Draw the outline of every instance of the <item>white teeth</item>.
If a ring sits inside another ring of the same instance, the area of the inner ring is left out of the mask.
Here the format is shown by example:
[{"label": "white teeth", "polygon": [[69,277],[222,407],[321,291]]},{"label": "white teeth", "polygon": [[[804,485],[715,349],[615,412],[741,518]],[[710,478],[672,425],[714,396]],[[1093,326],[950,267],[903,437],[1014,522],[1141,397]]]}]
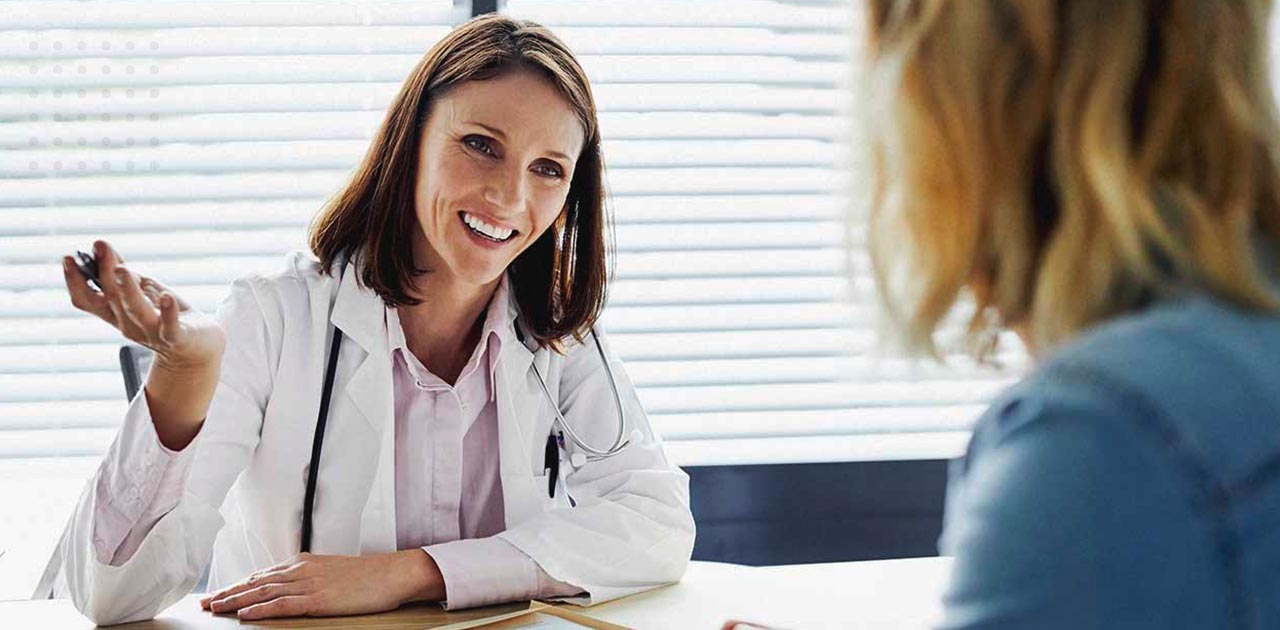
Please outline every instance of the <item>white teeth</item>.
[{"label": "white teeth", "polygon": [[494,240],[503,241],[509,238],[514,231],[510,228],[504,228],[491,225],[468,213],[463,213],[464,222],[474,230]]}]

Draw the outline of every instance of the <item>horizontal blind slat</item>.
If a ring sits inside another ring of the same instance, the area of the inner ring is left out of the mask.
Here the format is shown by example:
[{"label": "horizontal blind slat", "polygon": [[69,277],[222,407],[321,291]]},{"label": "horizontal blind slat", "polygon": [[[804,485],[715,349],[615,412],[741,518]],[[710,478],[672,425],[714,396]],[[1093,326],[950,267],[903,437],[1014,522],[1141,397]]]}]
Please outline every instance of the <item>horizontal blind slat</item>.
[{"label": "horizontal blind slat", "polygon": [[[347,171],[293,171],[285,173],[264,172],[228,175],[159,175],[133,174],[89,176],[69,178],[9,179],[4,181],[5,193],[0,204],[11,206],[78,204],[126,203],[132,200],[146,203],[215,200],[309,198],[332,194],[350,177]],[[834,169],[805,167],[688,167],[680,168],[619,169],[609,173],[610,191],[615,197],[629,195],[684,195],[785,194],[835,193],[842,189],[844,174]],[[130,173],[147,169],[150,165],[127,162],[113,167]]]},{"label": "horizontal blind slat", "polygon": [[[689,249],[656,253],[621,252],[615,258],[619,270],[614,276],[622,280],[645,279],[653,280],[708,277],[739,278],[746,282],[762,277],[798,277],[840,273],[844,269],[845,253],[834,244],[827,247],[817,245],[804,249],[748,249],[724,251],[702,251]],[[195,258],[180,257],[179,253],[160,251],[157,258],[131,255],[128,263],[140,273],[158,279],[174,290],[189,284],[231,283],[244,269],[269,268],[279,263],[275,255]],[[59,289],[65,285],[61,267],[47,258],[43,261],[0,265],[0,291],[23,291],[37,289]],[[0,238],[0,248],[6,243]]]},{"label": "horizontal blind slat", "polygon": [[972,424],[985,408],[984,404],[972,405],[868,407],[833,410],[795,410],[788,413],[786,423],[781,425],[776,411],[652,414],[650,418],[654,427],[669,441],[697,441],[745,438],[775,438],[787,435],[804,436],[871,435],[949,431]]},{"label": "horizontal blind slat", "polygon": [[[826,275],[817,276],[752,279],[748,287],[740,278],[706,278],[671,280],[618,280],[610,289],[610,306],[661,305],[692,307],[706,307],[730,304],[795,304],[806,303],[821,304],[843,298],[850,291],[847,280]],[[63,288],[8,292],[0,292],[0,320],[11,317],[64,316],[76,313]],[[195,309],[212,312],[227,292],[226,284],[174,287]]]},{"label": "horizontal blind slat", "polygon": [[277,0],[272,2],[240,1],[197,2],[193,1],[174,1],[159,3],[149,0],[117,0],[110,2],[90,2],[59,0],[5,2],[6,28],[21,29],[163,29],[199,26],[270,26],[325,25],[342,26],[369,25],[374,23],[443,25],[459,23],[467,18],[467,8],[450,0],[406,0],[346,2],[313,2]]},{"label": "horizontal blind slat", "polygon": [[[427,23],[423,25],[382,24],[351,26],[236,26],[147,29],[144,46],[137,46],[141,29],[93,29],[11,30],[0,32],[0,59],[75,59],[87,56],[122,59],[246,55],[351,54],[373,51],[422,55],[427,42],[435,42],[451,29],[447,26]],[[849,42],[839,33],[790,33],[764,28],[741,27],[680,26],[676,27],[561,27],[554,30],[578,55],[644,55],[667,54],[712,56],[762,54],[795,58],[841,58]]]},{"label": "horizontal blind slat", "polygon": [[[121,76],[133,87],[244,84],[283,85],[329,83],[395,83],[410,73],[422,56],[420,52],[413,54],[384,53],[369,55],[335,54],[118,59],[92,56],[69,60],[25,60],[0,63],[0,89],[49,88],[76,89],[81,88],[96,89],[121,85]],[[837,61],[737,55],[698,56],[582,55],[579,60],[591,81],[597,84],[683,84],[688,83],[786,85],[832,85],[845,66]]]},{"label": "horizontal blind slat", "polygon": [[556,0],[512,0],[505,6],[505,12],[553,27],[590,25],[595,26],[729,26],[742,25],[830,31],[844,28],[849,23],[850,13],[846,7],[837,2],[804,5],[766,0],[700,0],[700,7],[691,7],[689,3],[678,0],[649,0],[641,4],[624,0],[596,0],[567,3]]},{"label": "horizontal blind slat", "polygon": [[[80,147],[31,149],[18,154],[0,153],[0,178],[79,177],[115,172],[128,163],[147,166],[147,173],[193,173],[216,174],[314,169],[345,169],[360,160],[367,148],[367,142],[359,140],[233,142],[199,145],[176,143],[161,145],[158,139],[147,139],[148,146],[132,148]],[[813,140],[772,139],[762,140],[700,140],[689,141],[674,140],[660,141],[632,140],[603,143],[602,150],[615,168],[778,166],[822,167],[840,158],[840,149],[830,143]]]},{"label": "horizontal blind slat", "polygon": [[[870,434],[954,429],[966,426],[978,417],[985,406],[979,405],[918,406],[870,406],[836,410],[820,409],[796,410],[787,413],[788,423],[794,422],[797,434],[865,433]],[[0,402],[0,431],[35,431],[92,428],[113,428],[119,425],[126,406],[122,385],[109,399],[76,401]],[[777,435],[791,431],[791,424],[780,424],[777,410],[759,411],[724,411],[648,414],[654,426],[668,440],[702,440],[723,437],[762,436]]]},{"label": "horizontal blind slat", "polygon": [[926,384],[893,382],[865,383],[804,383],[800,384],[699,386],[668,388],[655,387],[641,390],[639,396],[646,409],[654,414],[724,411],[748,411],[837,410],[858,407],[884,407],[933,406],[958,404],[975,405],[984,403],[1011,383],[1004,380],[994,380],[989,382],[961,379],[953,381],[934,381]]},{"label": "horizontal blind slat", "polygon": [[[786,331],[866,325],[872,318],[871,307],[833,303],[816,303],[719,304],[712,308],[691,309],[684,305],[635,306],[611,304],[602,317],[603,328],[612,333],[682,332],[728,330]],[[120,343],[119,335],[114,329],[94,321],[86,314],[0,318],[0,346],[11,346],[37,344]]]},{"label": "horizontal blind slat", "polygon": [[[121,116],[128,122],[130,114],[137,116],[246,112],[316,112],[385,111],[401,85],[393,82],[343,83],[335,82],[288,85],[218,85],[84,88],[83,96],[78,89],[11,90],[0,94],[0,121],[54,120],[53,116]],[[657,84],[603,84],[592,87],[600,112],[694,112],[838,114],[848,98],[841,90],[826,88],[711,83]]]},{"label": "horizontal blind slat", "polygon": [[[100,234],[104,232],[143,233],[192,228],[234,230],[249,227],[304,227],[324,205],[323,197],[295,199],[210,200],[164,203],[123,203],[111,205],[64,205],[54,208],[39,206],[0,207],[0,235],[21,236],[51,234]],[[809,194],[765,195],[619,196],[612,200],[612,213],[618,225],[639,224],[668,224],[699,225],[729,222],[741,223],[825,221],[841,220],[846,202],[838,196]],[[217,217],[212,225],[209,217]]]},{"label": "horizontal blind slat", "polygon": [[[150,146],[153,140],[160,145],[172,143],[205,144],[242,141],[352,140],[369,141],[383,120],[381,112],[352,111],[348,112],[247,113],[219,113],[158,117],[154,120],[66,120],[31,122],[10,122],[0,127],[0,148],[30,150],[54,147],[81,148],[126,148],[131,139],[135,145]],[[614,112],[600,115],[601,132],[607,143],[623,140],[754,139],[807,139],[835,141],[847,130],[847,122],[829,115],[775,115],[709,112],[666,112],[644,113]]]},{"label": "horizontal blind slat", "polygon": [[[620,225],[615,232],[618,251],[623,253],[670,252],[674,255],[692,251],[770,250],[840,247],[843,243],[843,224],[832,221],[815,221],[800,224],[786,223],[780,225],[764,222],[743,225],[730,223],[699,226],[703,231],[684,230],[673,231],[669,225],[653,224]],[[186,259],[215,256],[268,256],[286,250],[305,248],[305,234],[303,229],[283,227],[248,231],[177,230],[166,233],[117,233],[112,241],[122,252],[129,251],[128,260],[141,262],[164,259]],[[47,263],[59,261],[62,255],[88,245],[83,237],[76,235],[0,236],[0,263]],[[60,271],[60,267],[50,270],[46,267],[46,272]]]}]

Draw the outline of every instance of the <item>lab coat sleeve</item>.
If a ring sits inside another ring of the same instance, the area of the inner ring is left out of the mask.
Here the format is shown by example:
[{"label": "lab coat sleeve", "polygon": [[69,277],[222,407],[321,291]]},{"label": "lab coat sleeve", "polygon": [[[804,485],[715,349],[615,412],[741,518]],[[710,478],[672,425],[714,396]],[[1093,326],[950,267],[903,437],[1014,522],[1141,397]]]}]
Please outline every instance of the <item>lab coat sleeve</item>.
[{"label": "lab coat sleeve", "polygon": [[178,503],[184,492],[196,440],[179,452],[172,451],[161,444],[148,413],[136,413],[126,417],[126,425],[112,444],[98,470],[95,487],[94,540],[98,560],[118,567],[131,557],[155,523]]},{"label": "lab coat sleeve", "polygon": [[446,610],[456,610],[519,600],[540,599],[574,595],[583,591],[578,587],[554,580],[530,558],[505,540],[495,536],[486,538],[462,539],[429,546],[423,548],[435,561],[444,579],[447,599],[442,603]]},{"label": "lab coat sleeve", "polygon": [[[233,482],[247,464],[259,438],[265,404],[271,390],[272,363],[278,358],[280,346],[277,323],[265,316],[254,279],[237,280],[215,316],[227,335],[219,382],[198,438],[187,448],[195,448],[186,486],[176,505],[152,525],[133,554],[117,567],[103,562],[95,551],[95,520],[98,474],[88,481],[59,544],[62,574],[57,584],[69,595],[77,609],[98,625],[108,625],[151,618],[190,592],[210,559],[214,540],[223,523],[219,508]],[[145,395],[137,395],[129,407],[117,444],[136,440],[130,433],[151,424]]]},{"label": "lab coat sleeve", "polygon": [[[602,334],[600,338],[627,416],[628,432],[638,431],[638,441],[616,456],[588,463],[576,470],[566,461],[565,485],[576,506],[550,508],[498,535],[531,557],[552,578],[581,587],[587,594],[567,600],[581,605],[592,605],[678,581],[686,570],[692,550],[696,528],[689,507],[688,476],[666,458],[660,438],[652,431],[633,386]],[[590,337],[564,357],[559,394],[562,413],[584,440],[601,448],[611,444],[616,433],[617,411],[609,376]]]}]

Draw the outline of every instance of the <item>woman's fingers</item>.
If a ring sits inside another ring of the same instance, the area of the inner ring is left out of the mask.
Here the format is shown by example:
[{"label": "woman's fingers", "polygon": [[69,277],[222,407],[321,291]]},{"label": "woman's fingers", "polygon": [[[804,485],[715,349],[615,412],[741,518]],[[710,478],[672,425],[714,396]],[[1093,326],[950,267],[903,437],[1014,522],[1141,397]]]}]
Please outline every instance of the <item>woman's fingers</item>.
[{"label": "woman's fingers", "polygon": [[143,290],[149,297],[154,295],[157,299],[156,304],[159,308],[158,298],[166,293],[172,294],[179,311],[185,311],[191,308],[190,304],[183,299],[168,287],[159,281],[145,276],[140,276],[139,283]]},{"label": "woman's fingers", "polygon": [[125,266],[117,266],[114,270],[112,279],[118,292],[118,301],[129,320],[140,329],[144,336],[144,340],[150,343],[156,338],[160,317],[151,301],[145,296],[134,275]]},{"label": "woman's fingers", "polygon": [[100,240],[94,242],[94,256],[98,272],[99,284],[108,307],[116,320],[117,326],[123,332],[127,322],[120,299],[121,292],[118,285],[115,281],[115,270],[119,266],[118,259],[114,251],[106,242]]},{"label": "woman's fingers", "polygon": [[238,610],[238,618],[242,620],[254,620],[281,617],[289,617],[306,616],[310,614],[312,609],[312,597],[295,595],[282,597]]},{"label": "woman's fingers", "polygon": [[156,309],[160,309],[160,299],[163,292],[163,287],[156,282],[139,274],[136,277],[137,284],[142,294]]},{"label": "woman's fingers", "polygon": [[120,264],[118,256],[113,249],[104,241],[99,240],[94,242],[93,248],[94,258],[103,292],[109,299],[115,293],[110,285],[115,268]]},{"label": "woman's fingers", "polygon": [[77,309],[94,315],[114,326],[116,325],[116,319],[108,306],[106,298],[89,286],[87,279],[78,271],[73,260],[70,256],[65,256],[62,262],[64,278],[72,304]]},{"label": "woman's fingers", "polygon": [[201,600],[202,607],[207,608],[212,604],[236,595],[259,587],[268,584],[290,582],[296,577],[295,573],[289,565],[282,563],[265,570],[257,572],[234,584],[208,596]]},{"label": "woman's fingers", "polygon": [[210,605],[210,611],[218,614],[234,612],[259,604],[280,598],[304,594],[303,586],[297,582],[274,582],[261,585],[225,598],[213,600]]}]

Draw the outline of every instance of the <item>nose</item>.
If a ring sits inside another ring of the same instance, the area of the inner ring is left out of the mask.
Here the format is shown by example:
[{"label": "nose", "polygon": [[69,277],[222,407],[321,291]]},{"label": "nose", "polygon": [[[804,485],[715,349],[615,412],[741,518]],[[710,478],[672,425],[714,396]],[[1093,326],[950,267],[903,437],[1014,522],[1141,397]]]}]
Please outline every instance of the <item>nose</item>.
[{"label": "nose", "polygon": [[522,169],[505,165],[491,170],[485,183],[484,196],[485,201],[502,210],[506,214],[514,214],[522,211],[525,204],[526,184]]}]

